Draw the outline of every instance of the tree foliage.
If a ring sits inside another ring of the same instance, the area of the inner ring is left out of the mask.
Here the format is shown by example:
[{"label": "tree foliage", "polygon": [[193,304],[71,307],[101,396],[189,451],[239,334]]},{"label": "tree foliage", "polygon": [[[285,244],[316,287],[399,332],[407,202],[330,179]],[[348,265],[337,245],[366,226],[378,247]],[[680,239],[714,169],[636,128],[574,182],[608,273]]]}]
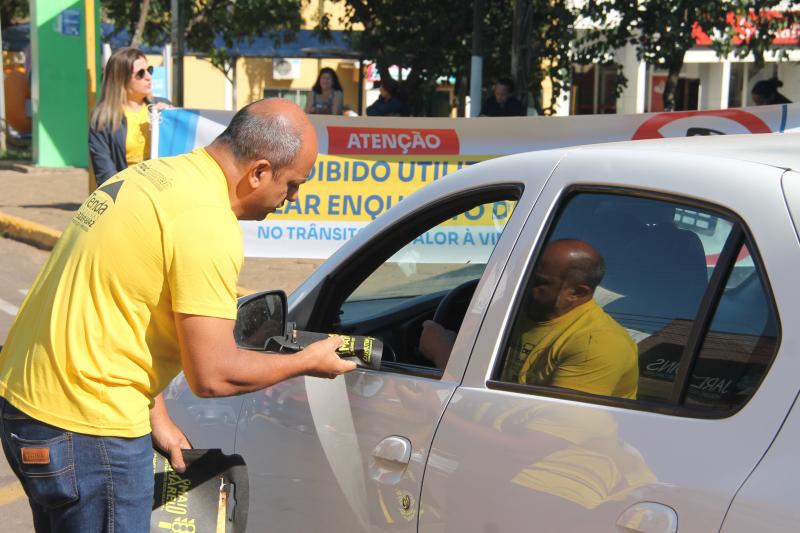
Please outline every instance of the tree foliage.
[{"label": "tree foliage", "polygon": [[[517,85],[517,91],[523,103],[527,103],[529,92],[533,98],[533,102],[539,113],[548,113],[552,111],[560,94],[569,88],[570,79],[571,45],[575,37],[575,21],[578,15],[570,6],[571,2],[560,0],[515,0],[512,25],[511,74]],[[546,79],[551,82],[551,95],[549,101],[542,101],[542,86]]]},{"label": "tree foliage", "polygon": [[[416,114],[426,114],[430,111],[429,98],[439,78],[455,78],[457,95],[463,100],[468,86],[472,37],[472,3],[461,0],[417,0],[411,10],[407,1],[395,0],[339,0],[345,3],[345,16],[340,22],[350,29],[358,25],[364,27],[359,40],[364,57],[375,59],[381,77],[388,77],[390,64],[410,69],[408,77],[401,82]],[[553,81],[553,98],[544,105],[548,109],[569,82],[569,52],[575,16],[563,0],[484,0],[482,18],[483,29],[482,48],[484,79],[488,81],[506,76],[515,78],[519,95],[525,99],[531,89],[537,108],[541,98],[540,90],[542,81],[549,76]],[[323,30],[330,26],[331,21],[323,17],[319,24]]]},{"label": "tree foliage", "polygon": [[[184,14],[186,47],[209,58],[213,65],[230,77],[232,50],[237,41],[251,41],[259,36],[270,33],[284,37],[292,35],[301,25],[301,0],[181,0],[180,5]],[[136,32],[143,6],[148,5],[146,23],[141,34],[144,42],[155,45],[162,45],[170,40],[171,0],[132,1],[128,0],[101,0],[104,16],[113,22],[116,30],[126,30],[133,36]]]},{"label": "tree foliage", "polygon": [[[752,52],[761,61],[765,52],[774,47],[773,41],[778,32],[796,22],[796,14],[789,11],[778,17],[766,15],[780,4],[785,6],[788,2],[777,0],[674,0],[667,2],[660,0],[599,0],[585,2],[579,11],[590,26],[578,43],[576,56],[577,62],[586,63],[599,60],[614,62],[614,50],[630,44],[635,46],[638,58],[669,72],[664,92],[664,108],[671,111],[675,104],[675,90],[686,52],[696,45],[696,39],[700,30],[712,39],[712,46],[722,58],[732,53],[742,58]],[[741,41],[742,23],[754,30],[745,41]],[[619,76],[620,83],[625,84],[627,80]]]},{"label": "tree foliage", "polygon": [[[392,78],[388,68],[393,65],[409,69],[409,74],[401,82],[401,89],[406,95],[415,114],[426,114],[437,78],[458,73],[455,63],[463,63],[469,52],[469,41],[465,38],[471,27],[470,3],[449,0],[417,0],[412,10],[406,0],[342,0],[345,5],[345,16],[339,21],[348,31],[360,25],[364,30],[358,34],[358,44],[364,57],[375,61],[381,79]],[[328,15],[323,15],[319,26],[325,31],[333,22]]]},{"label": "tree foliage", "polygon": [[15,23],[21,19],[28,17],[29,13],[29,0],[3,0],[0,3],[0,22],[3,28],[7,27]]}]

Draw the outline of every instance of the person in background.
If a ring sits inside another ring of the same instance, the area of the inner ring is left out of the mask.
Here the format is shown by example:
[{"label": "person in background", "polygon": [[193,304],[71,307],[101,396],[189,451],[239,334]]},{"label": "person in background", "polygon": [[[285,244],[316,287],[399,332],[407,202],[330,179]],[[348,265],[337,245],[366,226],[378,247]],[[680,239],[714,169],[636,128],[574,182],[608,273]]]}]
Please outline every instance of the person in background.
[{"label": "person in background", "polygon": [[776,76],[769,79],[756,82],[751,91],[751,95],[755,105],[765,105],[793,103],[777,90],[784,85]]},{"label": "person in background", "polygon": [[313,86],[310,97],[307,101],[305,111],[310,114],[337,115],[341,115],[343,108],[343,91],[335,71],[329,67],[325,67],[320,70],[317,80]]},{"label": "person in background", "polygon": [[480,116],[494,117],[517,116],[525,116],[526,112],[525,108],[517,98],[513,96],[514,88],[514,82],[509,78],[501,78],[494,83],[493,94],[485,101],[481,110]]},{"label": "person in background", "polygon": [[394,79],[385,79],[380,82],[379,90],[380,92],[379,97],[374,103],[367,107],[366,111],[368,116],[408,116],[409,112],[407,107],[403,101],[399,96],[399,84]]},{"label": "person in background", "polygon": [[92,168],[98,186],[120,171],[149,158],[150,146],[150,131],[149,112],[152,105],[160,110],[170,105],[162,99],[154,99],[152,95],[152,78],[153,66],[148,66],[145,54],[138,49],[127,47],[117,50],[109,59],[104,70],[100,99],[91,114],[89,134],[89,149]]},{"label": "person in background", "polygon": [[342,110],[342,114],[343,116],[347,116],[354,117],[359,116],[357,112],[350,107],[346,105],[344,105]]}]

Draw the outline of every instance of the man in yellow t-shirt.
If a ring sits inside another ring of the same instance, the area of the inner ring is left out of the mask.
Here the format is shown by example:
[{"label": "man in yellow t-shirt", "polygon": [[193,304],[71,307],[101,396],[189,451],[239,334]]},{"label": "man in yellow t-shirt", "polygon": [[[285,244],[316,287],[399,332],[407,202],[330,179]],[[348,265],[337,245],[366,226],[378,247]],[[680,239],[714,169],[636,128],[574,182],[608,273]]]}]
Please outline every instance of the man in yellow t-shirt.
[{"label": "man in yellow t-shirt", "polygon": [[604,276],[604,262],[599,253],[585,241],[564,239],[549,243],[535,267],[523,311],[518,318],[511,335],[511,341],[501,377],[503,381],[559,387],[608,396],[635,399],[638,385],[638,358],[636,344],[620,324],[602,310],[593,299],[594,291]]},{"label": "man in yellow t-shirt", "polygon": [[[635,399],[638,387],[638,355],[636,345],[627,332],[594,301],[594,292],[604,275],[604,261],[598,252],[585,241],[564,239],[547,244],[535,267],[529,291],[513,330],[501,377],[503,381],[559,387],[608,396]],[[431,321],[425,321],[420,342],[420,351],[442,368],[446,365],[456,334]]]},{"label": "man in yellow t-shirt", "polygon": [[152,445],[167,452],[176,471],[184,471],[181,449],[190,447],[186,437],[168,416],[160,393],[182,368],[193,393],[203,397],[228,396],[260,389],[285,379],[304,374],[332,378],[356,367],[335,355],[341,339],[334,337],[314,344],[294,356],[269,356],[237,348],[232,334],[236,311],[236,284],[243,257],[242,234],[237,220],[260,220],[289,200],[295,202],[317,156],[316,131],[301,109],[288,101],[275,99],[254,102],[237,113],[226,130],[208,146],[180,156],[144,162],[120,172],[91,194],[79,209],[27,295],[0,355],[0,436],[8,462],[23,484],[31,505],[37,530],[80,531],[148,531],[153,494]]}]

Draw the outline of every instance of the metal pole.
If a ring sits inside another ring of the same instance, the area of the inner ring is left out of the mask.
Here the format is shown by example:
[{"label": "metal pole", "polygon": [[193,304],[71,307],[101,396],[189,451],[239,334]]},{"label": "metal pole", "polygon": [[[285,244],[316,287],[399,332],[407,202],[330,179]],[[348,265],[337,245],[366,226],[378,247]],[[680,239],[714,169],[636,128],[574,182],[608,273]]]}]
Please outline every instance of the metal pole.
[{"label": "metal pole", "polygon": [[358,114],[363,116],[364,112],[363,106],[364,100],[364,62],[362,58],[359,58],[358,63],[359,74],[358,81]]},{"label": "metal pole", "polygon": [[173,91],[172,100],[174,106],[181,107],[184,105],[183,98],[184,94],[183,81],[184,33],[183,15],[181,7],[181,0],[171,0],[171,42],[173,46],[172,77],[172,87]]},{"label": "metal pole", "polygon": [[171,43],[166,43],[162,52],[162,62],[165,68],[166,88],[166,97],[171,100],[173,96],[172,85],[173,78],[172,61],[172,47]]},{"label": "metal pole", "polygon": [[89,113],[93,109],[96,101],[97,81],[97,66],[96,35],[95,30],[96,26],[95,15],[95,4],[94,0],[85,0],[84,3],[86,27],[85,39],[86,45],[86,52],[88,92],[88,96],[87,100]]},{"label": "metal pole", "polygon": [[0,152],[6,153],[7,148],[6,139],[7,125],[6,120],[4,86],[4,65],[2,60],[3,56],[2,51],[2,22],[0,19]]},{"label": "metal pole", "polygon": [[470,77],[470,116],[475,117],[479,116],[481,111],[482,99],[481,93],[482,85],[482,28],[483,0],[473,0],[473,28],[472,49]]},{"label": "metal pole", "polygon": [[232,57],[231,74],[231,88],[232,92],[231,99],[231,107],[234,112],[238,110],[238,83],[237,72],[238,56]]},{"label": "metal pole", "polygon": [[[96,102],[97,82],[97,66],[96,37],[95,30],[96,26],[95,13],[95,5],[94,0],[84,0],[85,40],[85,45],[87,81],[87,117],[90,117]],[[96,182],[92,167],[91,158],[88,163],[88,192],[91,193],[96,187]]]}]

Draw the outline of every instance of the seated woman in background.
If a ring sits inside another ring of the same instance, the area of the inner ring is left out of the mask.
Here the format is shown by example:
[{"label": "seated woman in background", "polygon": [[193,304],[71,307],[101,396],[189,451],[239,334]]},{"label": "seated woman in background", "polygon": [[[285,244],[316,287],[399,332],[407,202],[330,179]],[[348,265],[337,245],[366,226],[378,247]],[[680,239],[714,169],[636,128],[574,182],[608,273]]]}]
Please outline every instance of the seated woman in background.
[{"label": "seated woman in background", "polygon": [[752,88],[751,95],[755,105],[765,105],[791,103],[792,102],[777,90],[784,85],[776,76],[767,80],[758,81]]},{"label": "seated woman in background", "polygon": [[328,67],[324,67],[320,71],[309,98],[307,101],[305,111],[310,114],[326,114],[341,115],[343,108],[343,90],[336,74],[334,70]]},{"label": "seated woman in background", "polygon": [[[152,96],[152,77],[153,67],[148,66],[144,53],[137,49],[127,47],[118,50],[110,57],[104,69],[100,100],[91,114],[89,134],[89,151],[96,182],[98,186],[118,172],[130,166],[149,158],[150,140],[149,106],[155,102]],[[170,106],[162,101],[156,104],[157,110]]]}]

